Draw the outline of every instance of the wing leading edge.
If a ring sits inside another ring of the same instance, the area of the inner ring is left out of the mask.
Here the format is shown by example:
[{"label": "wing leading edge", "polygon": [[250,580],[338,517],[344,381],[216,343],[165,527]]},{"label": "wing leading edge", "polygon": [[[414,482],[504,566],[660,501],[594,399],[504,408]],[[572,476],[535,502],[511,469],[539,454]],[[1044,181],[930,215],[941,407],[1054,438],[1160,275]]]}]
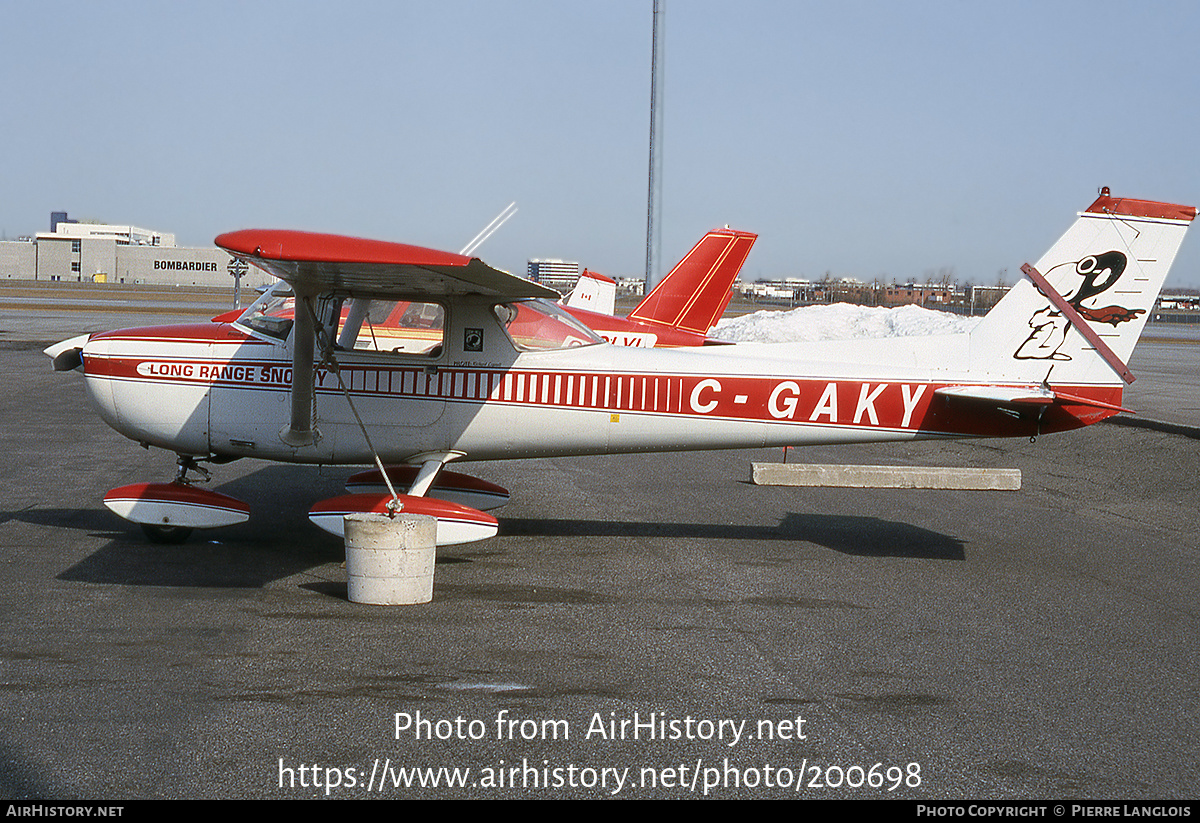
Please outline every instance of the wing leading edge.
[{"label": "wing leading edge", "polygon": [[247,229],[219,235],[214,242],[217,246],[289,283],[300,293],[313,294],[329,290],[343,290],[360,296],[387,297],[416,294],[449,296],[475,293],[507,299],[531,297],[559,298],[558,293],[531,281],[488,266],[477,258],[410,245],[335,235],[286,230]]}]

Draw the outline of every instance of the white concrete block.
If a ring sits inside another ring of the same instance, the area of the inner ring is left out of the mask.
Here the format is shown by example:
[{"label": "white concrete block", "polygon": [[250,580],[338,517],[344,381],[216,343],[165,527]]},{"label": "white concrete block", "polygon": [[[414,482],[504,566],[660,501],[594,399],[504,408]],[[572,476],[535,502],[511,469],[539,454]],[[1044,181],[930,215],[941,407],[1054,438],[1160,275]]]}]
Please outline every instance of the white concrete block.
[{"label": "white concrete block", "polygon": [[430,602],[432,598],[436,553],[437,519],[431,516],[400,513],[396,517],[367,513],[350,513],[344,519],[348,597],[352,602],[382,605],[416,604]]},{"label": "white concrete block", "polygon": [[778,485],[820,487],[943,489],[969,490],[1019,490],[1021,486],[1021,473],[1018,469],[842,465],[807,464],[753,463],[753,483],[760,485]]}]

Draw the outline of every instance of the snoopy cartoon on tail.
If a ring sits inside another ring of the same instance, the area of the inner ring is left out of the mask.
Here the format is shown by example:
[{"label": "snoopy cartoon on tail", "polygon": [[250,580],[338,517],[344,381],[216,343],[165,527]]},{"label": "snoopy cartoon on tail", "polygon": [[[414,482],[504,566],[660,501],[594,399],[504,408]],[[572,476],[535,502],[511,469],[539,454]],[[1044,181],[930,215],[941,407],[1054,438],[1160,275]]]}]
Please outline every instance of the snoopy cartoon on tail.
[{"label": "snoopy cartoon on tail", "polygon": [[[1117,282],[1127,266],[1127,256],[1120,251],[1112,250],[1098,255],[1089,255],[1074,263],[1061,264],[1057,269],[1073,265],[1075,274],[1081,279],[1073,294],[1064,293],[1065,300],[1083,317],[1090,321],[1110,324],[1115,327],[1144,313],[1142,309],[1132,310],[1113,305],[1101,308],[1084,306],[1083,302],[1105,292]],[[1018,359],[1071,360],[1070,355],[1058,351],[1065,340],[1070,321],[1051,305],[1035,312],[1029,321],[1032,332],[1013,355]],[[1045,274],[1049,280],[1053,275],[1053,269]]]}]

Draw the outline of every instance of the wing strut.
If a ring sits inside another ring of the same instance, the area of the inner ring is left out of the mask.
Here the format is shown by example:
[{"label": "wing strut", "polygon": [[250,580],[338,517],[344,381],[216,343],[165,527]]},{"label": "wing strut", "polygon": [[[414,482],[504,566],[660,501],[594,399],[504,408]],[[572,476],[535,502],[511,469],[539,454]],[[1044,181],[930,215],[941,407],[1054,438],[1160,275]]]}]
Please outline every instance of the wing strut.
[{"label": "wing strut", "polygon": [[313,359],[315,332],[315,317],[312,307],[310,294],[301,294],[297,289],[295,298],[291,400],[292,404],[290,426],[280,432],[281,439],[290,446],[299,447],[313,445],[320,435],[313,425],[314,372]]},{"label": "wing strut", "polygon": [[[392,516],[403,509],[403,505],[385,470],[382,462],[341,375],[340,365],[335,356],[335,347],[327,329],[321,328],[321,350],[323,354],[322,365],[329,364],[338,381],[339,386],[367,444],[377,468],[382,475],[392,499],[386,504],[387,515]],[[296,409],[295,402],[295,388],[296,384],[294,379],[293,384],[293,428],[295,424]],[[315,316],[309,307],[307,314],[310,325],[316,326]],[[369,300],[360,300],[355,303],[369,305]],[[296,341],[298,345],[300,337],[297,329]],[[311,369],[311,356],[308,364]],[[311,352],[311,340],[308,347]],[[294,368],[293,375],[298,374]],[[310,389],[312,385],[311,379],[309,383]],[[351,312],[356,311],[353,306]],[[310,334],[314,331],[310,327]],[[306,299],[305,304],[310,305]]]},{"label": "wing strut", "polygon": [[1031,264],[1023,264],[1022,270],[1059,311],[1063,314],[1127,384],[1133,384],[1135,377],[1126,365],[1103,341],[1095,331],[1070,303],[1052,287],[1042,274]]}]

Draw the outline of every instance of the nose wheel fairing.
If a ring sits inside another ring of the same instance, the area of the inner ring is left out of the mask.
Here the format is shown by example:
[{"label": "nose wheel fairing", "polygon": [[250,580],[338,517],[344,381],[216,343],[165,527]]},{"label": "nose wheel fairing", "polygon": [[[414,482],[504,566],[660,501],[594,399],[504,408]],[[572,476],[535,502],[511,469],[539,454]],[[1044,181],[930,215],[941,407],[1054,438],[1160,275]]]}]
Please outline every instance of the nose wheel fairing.
[{"label": "nose wheel fairing", "polygon": [[137,483],[113,489],[104,496],[104,503],[109,509],[124,519],[160,530],[211,528],[238,524],[248,520],[250,512],[248,504],[230,496],[192,486],[178,481],[167,483]]}]

